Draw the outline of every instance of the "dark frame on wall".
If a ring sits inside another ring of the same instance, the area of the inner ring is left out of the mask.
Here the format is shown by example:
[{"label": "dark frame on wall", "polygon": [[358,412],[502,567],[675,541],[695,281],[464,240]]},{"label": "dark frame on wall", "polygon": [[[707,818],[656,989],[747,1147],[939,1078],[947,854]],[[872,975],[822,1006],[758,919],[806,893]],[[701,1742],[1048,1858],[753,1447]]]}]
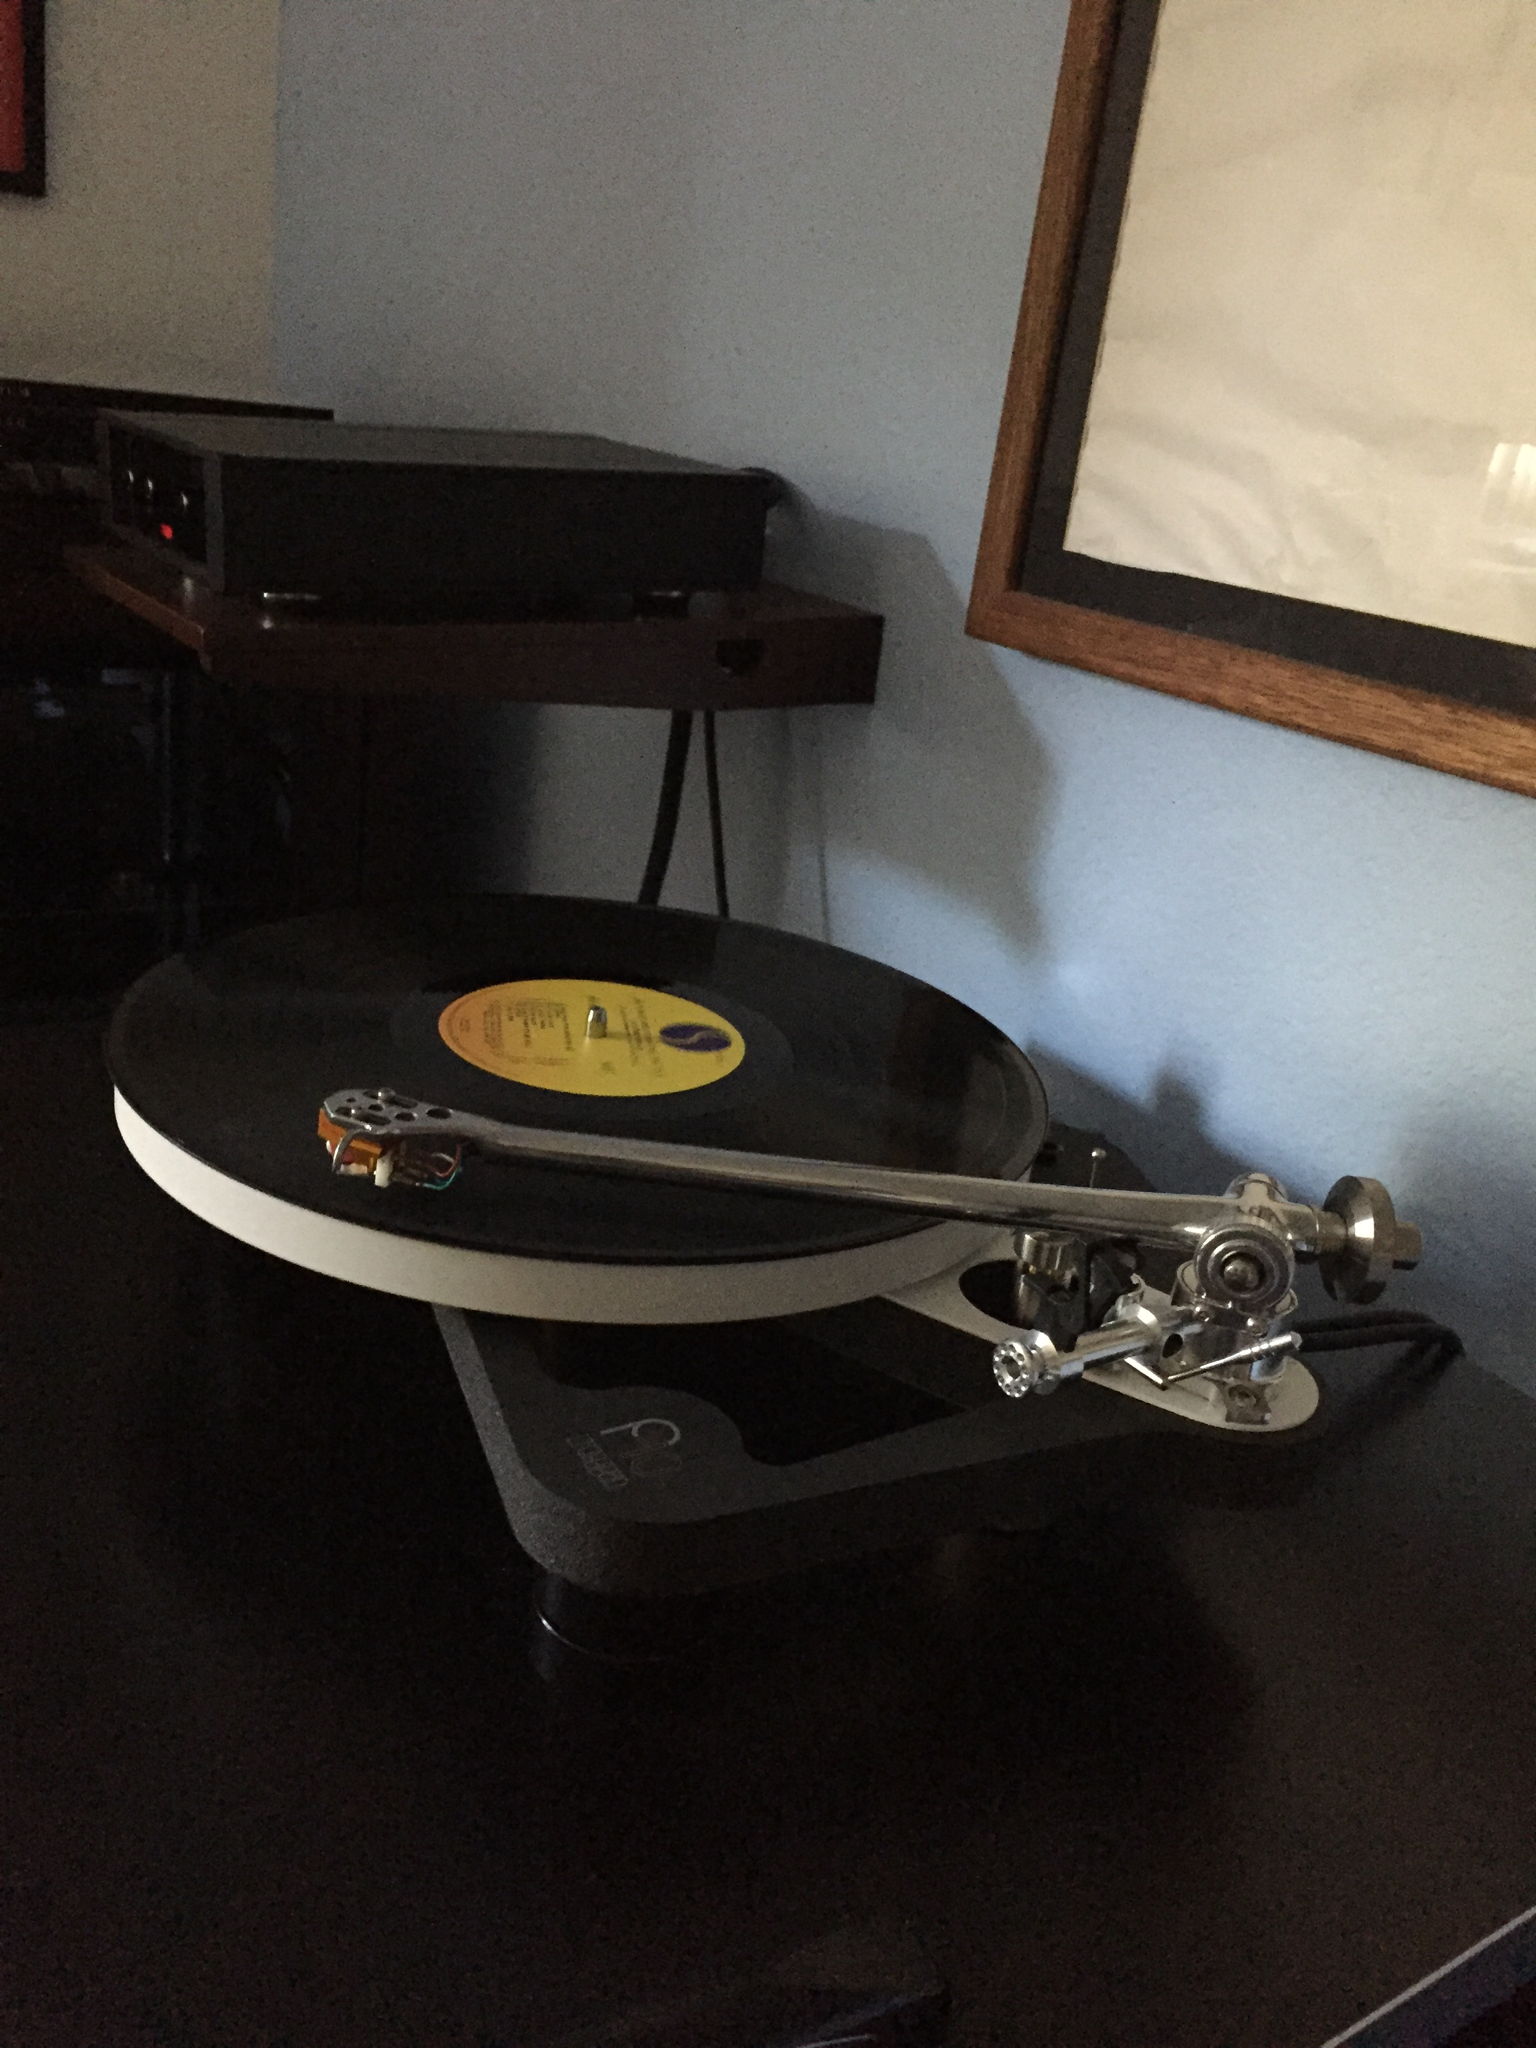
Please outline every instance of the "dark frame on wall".
[{"label": "dark frame on wall", "polygon": [[46,192],[45,52],[45,0],[0,0],[0,192],[41,198]]},{"label": "dark frame on wall", "polygon": [[1161,0],[1073,0],[967,624],[971,635],[1041,657],[1536,796],[1536,650],[1186,576],[1121,566],[1065,550],[1064,534]]}]

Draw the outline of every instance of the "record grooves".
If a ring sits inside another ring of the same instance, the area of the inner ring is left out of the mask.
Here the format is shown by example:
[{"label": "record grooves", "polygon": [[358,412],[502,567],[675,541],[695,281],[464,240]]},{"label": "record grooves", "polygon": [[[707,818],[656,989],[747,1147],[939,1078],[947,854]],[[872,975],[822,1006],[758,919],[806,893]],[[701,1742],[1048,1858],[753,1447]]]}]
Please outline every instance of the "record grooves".
[{"label": "record grooves", "polygon": [[[827,944],[757,926],[673,910],[573,898],[474,897],[318,915],[248,932],[151,970],[123,1000],[109,1038],[109,1062],[120,1096],[158,1134],[231,1181],[320,1215],[472,1250],[621,1265],[777,1260],[877,1243],[922,1229],[921,1219],[800,1199],[699,1190],[473,1163],[449,1193],[386,1189],[331,1176],[313,1128],[318,1102],[341,1086],[390,1087],[512,1122],[1010,1178],[1026,1170],[1045,1132],[1044,1092],[1024,1055],[984,1019],[925,983]],[[604,984],[602,1003],[585,1004],[587,984]]]}]

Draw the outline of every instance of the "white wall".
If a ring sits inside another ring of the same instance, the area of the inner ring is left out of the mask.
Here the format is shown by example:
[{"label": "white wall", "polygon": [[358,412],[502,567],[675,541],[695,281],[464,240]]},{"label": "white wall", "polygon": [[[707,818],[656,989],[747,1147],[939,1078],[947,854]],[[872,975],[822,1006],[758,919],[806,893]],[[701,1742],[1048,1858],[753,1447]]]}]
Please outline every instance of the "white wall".
[{"label": "white wall", "polygon": [[0,374],[188,388],[213,395],[269,395],[274,131],[279,0],[53,0],[48,9],[49,194],[40,200],[0,194]]},{"label": "white wall", "polygon": [[[1521,1286],[1536,1215],[1536,803],[966,642],[961,625],[1065,16],[1065,0],[526,0],[517,8],[438,0],[431,9],[287,0],[281,107],[277,332],[282,372],[295,392],[326,388],[358,415],[575,425],[786,472],[803,494],[775,543],[779,573],[886,611],[889,643],[878,706],[727,723],[729,800],[756,869],[748,907],[923,973],[993,1017],[1037,1052],[1062,1110],[1106,1127],[1170,1185],[1208,1185],[1234,1162],[1268,1165],[1313,1197],[1344,1171],[1380,1174],[1427,1227],[1432,1248],[1421,1278],[1400,1294],[1458,1319],[1491,1363],[1530,1377]],[[508,730],[507,791],[531,803],[533,846],[521,873],[537,885],[627,892],[638,872],[661,737],[654,718],[530,713]],[[696,862],[676,900],[704,901]]]}]

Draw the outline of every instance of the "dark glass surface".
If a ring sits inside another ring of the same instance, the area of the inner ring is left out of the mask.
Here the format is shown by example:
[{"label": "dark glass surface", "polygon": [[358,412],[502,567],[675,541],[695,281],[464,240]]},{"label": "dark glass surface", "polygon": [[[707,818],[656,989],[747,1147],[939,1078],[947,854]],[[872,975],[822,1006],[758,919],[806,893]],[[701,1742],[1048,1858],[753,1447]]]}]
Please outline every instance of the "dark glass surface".
[{"label": "dark glass surface", "polygon": [[[333,1177],[314,1125],[320,1101],[343,1086],[389,1087],[509,1121],[873,1163],[1015,1177],[1030,1163],[1045,1131],[1044,1091],[1023,1053],[975,1012],[915,979],[837,948],[758,926],[665,909],[560,898],[471,897],[378,910],[327,913],[252,931],[152,969],[123,999],[108,1039],[115,1084],[152,1127],[221,1172],[279,1198],[332,1216],[468,1247],[571,1259],[682,1262],[785,1256],[866,1244],[926,1226],[924,1221],[843,1205],[627,1182],[471,1160],[454,1188],[441,1194]],[[458,1059],[437,1038],[436,1016],[455,994],[507,980],[583,975],[679,992],[725,1015],[745,1036],[747,1055],[733,1076],[685,1095],[629,1101],[556,1094],[498,1078]]]},{"label": "dark glass surface", "polygon": [[[703,1991],[761,1982],[804,1945],[853,1929],[929,1955],[953,1988],[950,2048],[1316,2048],[1462,1954],[1536,1901],[1536,1421],[1526,1396],[1465,1364],[1406,1378],[1388,1353],[1333,1361],[1338,1450],[1304,1491],[1226,1511],[1146,1490],[1038,1536],[991,1531],[783,1581],[652,1625],[702,1625],[672,1676],[588,1667],[551,1692],[529,1662],[531,1600],[551,1591],[514,1543],[428,1310],[268,1260],[184,1215],[140,1174],[111,1131],[93,1024],[48,1019],[0,1030],[0,1073],[29,1111],[23,1168],[0,1181],[5,1287],[0,1463],[5,1520],[0,2042],[16,2048],[631,2048]],[[1512,1939],[1453,1969],[1351,2048],[1427,2048],[1536,1970]],[[1529,2012],[1492,2036],[1486,2048],[1530,2048]]]}]

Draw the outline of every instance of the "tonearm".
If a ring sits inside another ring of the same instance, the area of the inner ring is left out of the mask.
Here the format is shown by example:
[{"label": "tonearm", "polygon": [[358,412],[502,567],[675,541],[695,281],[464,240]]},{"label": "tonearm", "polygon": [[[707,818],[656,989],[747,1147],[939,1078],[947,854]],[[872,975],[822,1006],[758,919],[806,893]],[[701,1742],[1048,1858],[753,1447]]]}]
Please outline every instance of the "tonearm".
[{"label": "tonearm", "polygon": [[[1314,1263],[1334,1299],[1363,1304],[1378,1297],[1394,1269],[1411,1269],[1421,1256],[1420,1232],[1396,1217],[1388,1192],[1377,1181],[1350,1176],[1338,1180],[1320,1207],[1292,1201],[1274,1178],[1258,1171],[1242,1175],[1219,1197],[995,1179],[521,1126],[461,1112],[385,1089],[348,1088],[326,1097],[318,1123],[336,1172],[428,1188],[449,1187],[468,1153],[561,1169],[861,1204],[925,1216],[988,1223],[1013,1231],[1015,1334],[997,1345],[993,1362],[999,1385],[1009,1396],[1049,1392],[1090,1368],[1118,1364],[1163,1389],[1194,1379],[1215,1383],[1228,1423],[1263,1425],[1269,1420],[1271,1394],[1297,1344],[1293,1282],[1297,1263]],[[1183,1254],[1170,1288],[1159,1290],[1127,1267],[1124,1286],[1095,1325],[1069,1337],[1043,1326],[1047,1302],[1081,1283],[1091,1247],[1108,1244]]]}]

